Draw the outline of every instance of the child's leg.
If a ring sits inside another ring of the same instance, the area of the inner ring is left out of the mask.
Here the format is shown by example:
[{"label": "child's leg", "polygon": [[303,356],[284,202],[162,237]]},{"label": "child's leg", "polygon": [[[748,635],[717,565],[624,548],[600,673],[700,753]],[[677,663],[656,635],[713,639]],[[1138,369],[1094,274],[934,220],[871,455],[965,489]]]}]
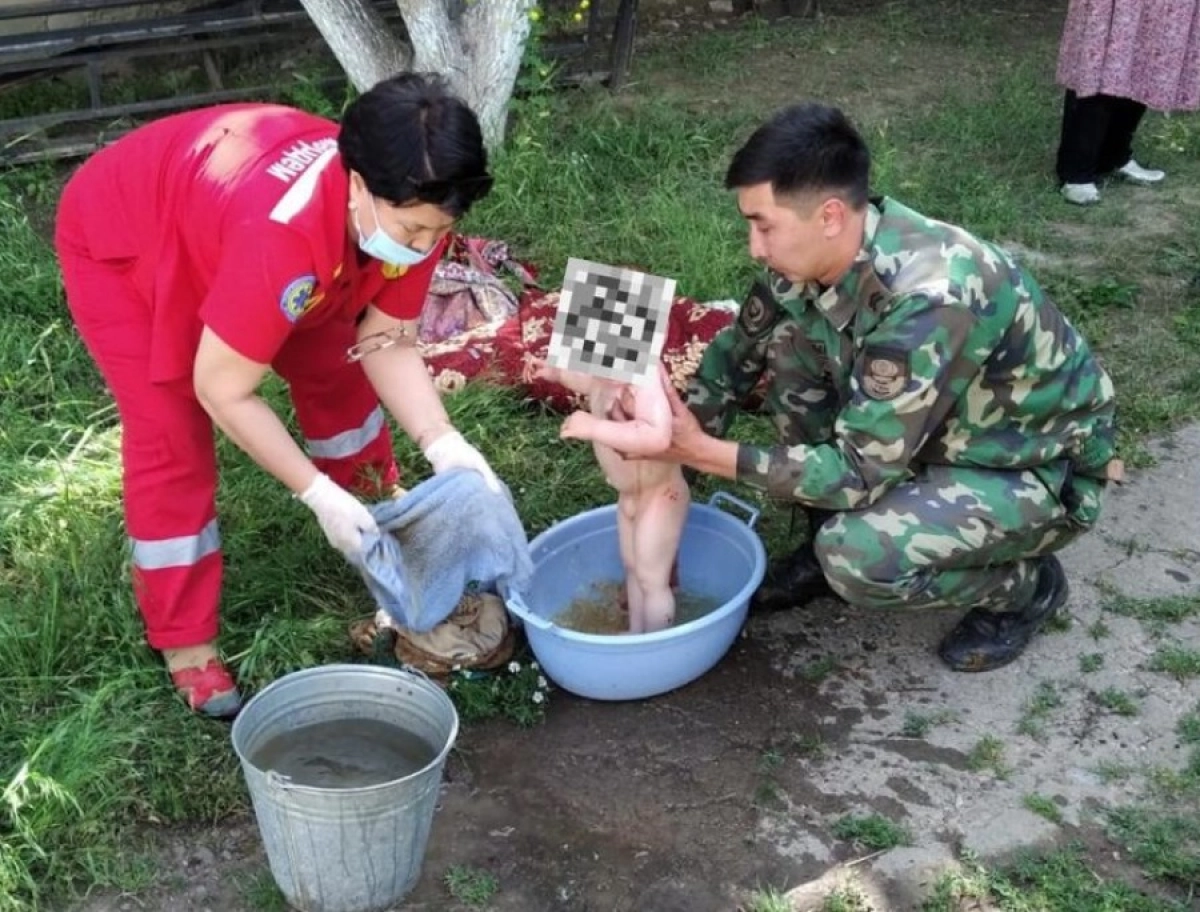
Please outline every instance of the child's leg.
[{"label": "child's leg", "polygon": [[639,504],[639,495],[635,493],[621,493],[618,499],[618,532],[621,557],[625,574],[624,586],[626,607],[630,623],[629,632],[634,633],[643,632],[644,620],[644,597],[635,572],[637,568],[635,550],[635,527]]},{"label": "child's leg", "polygon": [[674,473],[666,483],[644,490],[640,496],[634,531],[635,576],[641,591],[644,633],[666,628],[674,621],[675,599],[670,582],[689,505],[689,489],[679,473]]}]

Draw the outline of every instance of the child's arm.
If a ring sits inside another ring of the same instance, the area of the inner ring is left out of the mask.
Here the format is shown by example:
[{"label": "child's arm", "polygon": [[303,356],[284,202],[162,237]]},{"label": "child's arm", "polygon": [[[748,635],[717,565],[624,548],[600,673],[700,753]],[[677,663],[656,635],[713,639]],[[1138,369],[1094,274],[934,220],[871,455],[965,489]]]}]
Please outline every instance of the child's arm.
[{"label": "child's arm", "polygon": [[535,379],[540,379],[563,386],[572,392],[589,397],[594,388],[594,378],[589,375],[580,372],[565,370],[548,365],[543,359],[527,356],[523,372],[523,381],[528,383]]},{"label": "child's arm", "polygon": [[652,457],[669,449],[672,435],[672,415],[669,401],[663,386],[663,373],[659,371],[657,382],[633,389],[634,412],[632,419],[624,421],[605,420],[590,414],[578,412],[568,417],[561,430],[560,437],[589,440],[608,446],[627,456]]}]

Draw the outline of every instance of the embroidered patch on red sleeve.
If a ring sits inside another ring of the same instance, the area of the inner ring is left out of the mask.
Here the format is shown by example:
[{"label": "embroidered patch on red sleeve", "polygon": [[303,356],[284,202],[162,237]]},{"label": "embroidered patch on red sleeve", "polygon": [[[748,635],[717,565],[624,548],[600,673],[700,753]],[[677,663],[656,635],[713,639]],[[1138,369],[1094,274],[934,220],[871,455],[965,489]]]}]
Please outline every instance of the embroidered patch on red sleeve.
[{"label": "embroidered patch on red sleeve", "polygon": [[298,277],[290,282],[284,289],[280,297],[279,305],[281,310],[289,322],[294,323],[315,304],[317,299],[313,294],[316,284],[316,277],[310,274]]}]

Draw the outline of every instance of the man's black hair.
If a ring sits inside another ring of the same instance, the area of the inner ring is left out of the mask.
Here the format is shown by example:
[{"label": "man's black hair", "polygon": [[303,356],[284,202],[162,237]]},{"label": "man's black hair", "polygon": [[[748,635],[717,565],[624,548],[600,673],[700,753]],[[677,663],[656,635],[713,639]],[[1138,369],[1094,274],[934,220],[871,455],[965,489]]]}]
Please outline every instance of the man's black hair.
[{"label": "man's black hair", "polygon": [[725,178],[725,189],[743,188],[768,182],[777,196],[801,195],[812,192],[837,192],[855,210],[866,205],[869,189],[870,156],[865,142],[846,116],[837,108],[813,102],[792,105],[780,111],[755,131],[733,157]]},{"label": "man's black hair", "polygon": [[432,203],[456,218],[466,213],[472,204],[490,192],[492,179],[488,172],[488,158],[477,116],[465,103],[450,92],[439,75],[404,73],[382,81],[350,103],[341,120],[338,144],[344,166],[360,173],[370,194],[396,205]]}]

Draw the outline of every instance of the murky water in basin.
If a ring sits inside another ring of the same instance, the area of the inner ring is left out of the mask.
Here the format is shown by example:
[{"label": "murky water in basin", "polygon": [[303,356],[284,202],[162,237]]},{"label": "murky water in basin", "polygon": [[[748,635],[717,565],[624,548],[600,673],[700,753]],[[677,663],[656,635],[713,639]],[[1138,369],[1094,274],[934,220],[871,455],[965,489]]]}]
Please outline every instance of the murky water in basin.
[{"label": "murky water in basin", "polygon": [[[623,582],[614,580],[594,584],[587,593],[571,602],[565,609],[551,619],[557,626],[583,633],[606,635],[615,635],[628,633],[628,615],[621,610],[621,599],[624,586]],[[720,604],[716,599],[683,591],[676,593],[676,618],[673,626],[680,626],[715,610]]]}]

